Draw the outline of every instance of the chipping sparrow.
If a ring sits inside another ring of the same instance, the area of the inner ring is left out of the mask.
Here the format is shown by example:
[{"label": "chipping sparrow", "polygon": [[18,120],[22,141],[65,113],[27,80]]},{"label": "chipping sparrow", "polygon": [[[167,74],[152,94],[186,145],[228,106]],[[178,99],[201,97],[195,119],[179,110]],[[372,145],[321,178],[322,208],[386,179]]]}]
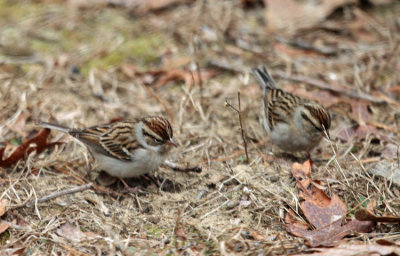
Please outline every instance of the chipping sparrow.
[{"label": "chipping sparrow", "polygon": [[331,121],[330,116],[323,106],[303,99],[277,88],[274,81],[264,66],[257,68],[252,68],[252,71],[260,82],[264,90],[263,103],[263,118],[264,126],[272,142],[284,150],[289,152],[306,151],[308,154],[311,149],[318,144],[324,135],[329,139],[329,130]]},{"label": "chipping sparrow", "polygon": [[[82,129],[73,129],[58,125],[44,122],[37,123],[37,125],[67,133],[85,144],[96,160],[100,168],[110,175],[119,178],[125,186],[127,190],[132,190],[123,179],[137,177],[151,172],[158,168],[164,161],[172,146],[176,146],[173,138],[173,132],[170,124],[168,120],[162,117],[154,116],[128,121],[124,121],[94,126]],[[131,192],[138,192],[136,190]]]}]

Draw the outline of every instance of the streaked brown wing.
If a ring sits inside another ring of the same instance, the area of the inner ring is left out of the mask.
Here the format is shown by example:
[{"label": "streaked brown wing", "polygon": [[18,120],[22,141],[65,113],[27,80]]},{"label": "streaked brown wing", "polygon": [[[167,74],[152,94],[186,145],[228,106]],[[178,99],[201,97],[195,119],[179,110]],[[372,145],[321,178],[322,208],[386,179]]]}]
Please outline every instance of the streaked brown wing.
[{"label": "streaked brown wing", "polygon": [[292,116],[293,112],[292,107],[297,105],[301,100],[301,99],[289,93],[287,93],[279,89],[272,89],[267,92],[264,98],[265,104],[267,108],[266,115],[267,120],[268,124],[271,129],[277,125],[275,124],[282,122],[287,124],[287,120],[291,120],[291,118],[287,118]]},{"label": "streaked brown wing", "polygon": [[132,155],[131,152],[141,146],[140,145],[135,136],[134,123],[124,122],[122,123],[116,123],[111,126],[100,138],[100,142],[103,147],[111,155],[122,160],[126,160],[128,161],[132,159]]},{"label": "streaked brown wing", "polygon": [[123,122],[121,123],[113,123],[90,127],[90,128],[79,130],[74,130],[70,132],[70,134],[83,142],[88,145],[88,147],[96,152],[111,156],[119,159],[128,161],[131,160],[131,151],[140,146],[136,139],[134,133],[134,124],[127,122]]}]

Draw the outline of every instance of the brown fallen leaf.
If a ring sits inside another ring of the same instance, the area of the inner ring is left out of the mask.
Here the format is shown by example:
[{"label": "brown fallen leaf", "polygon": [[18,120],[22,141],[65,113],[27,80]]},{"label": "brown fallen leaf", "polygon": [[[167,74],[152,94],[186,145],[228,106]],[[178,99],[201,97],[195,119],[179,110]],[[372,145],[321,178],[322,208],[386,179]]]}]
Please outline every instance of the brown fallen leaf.
[{"label": "brown fallen leaf", "polygon": [[292,166],[292,170],[293,174],[296,179],[298,188],[301,190],[300,196],[307,200],[307,199],[312,201],[321,207],[328,206],[330,202],[330,198],[320,189],[313,184],[317,183],[311,179],[311,164],[309,160],[302,164],[298,163],[294,163]]},{"label": "brown fallen leaf", "polygon": [[254,240],[259,241],[263,241],[267,240],[267,236],[266,235],[259,232],[255,230],[249,229],[247,230],[242,230],[241,232],[241,236],[246,239]]},{"label": "brown fallen leaf", "polygon": [[396,241],[397,242],[387,240],[385,239],[379,239],[375,241],[378,243],[376,244],[383,245],[387,245],[400,247],[400,242]]},{"label": "brown fallen leaf", "polygon": [[357,220],[364,221],[382,222],[395,223],[400,223],[400,217],[392,216],[377,216],[370,211],[366,209],[360,209],[356,211],[355,216]]},{"label": "brown fallen leaf", "polygon": [[268,21],[268,27],[273,30],[277,30],[284,31],[288,33],[294,33],[300,29],[310,28],[316,25],[322,21],[337,8],[344,5],[357,2],[354,0],[333,0],[311,1],[281,0],[264,0],[266,7],[266,17]]},{"label": "brown fallen leaf", "polygon": [[6,231],[9,227],[9,224],[5,223],[1,223],[3,224],[0,224],[0,234],[1,234]]},{"label": "brown fallen leaf", "polygon": [[9,205],[9,200],[5,198],[4,198],[0,200],[0,217],[4,215],[6,213],[7,209],[7,208]]},{"label": "brown fallen leaf", "polygon": [[355,219],[349,221],[343,225],[347,211],[346,205],[335,194],[330,198],[319,188],[320,186],[317,182],[311,179],[311,165],[309,160],[302,164],[296,163],[293,164],[292,170],[297,182],[297,185],[301,191],[300,195],[305,201],[300,204],[300,207],[308,221],[316,228],[310,231],[307,224],[297,221],[294,217],[293,213],[288,213],[285,218],[286,227],[289,232],[295,235],[307,239],[306,244],[312,247],[323,246],[333,246],[339,243],[343,237],[354,232],[370,232],[374,225],[373,221],[360,221]]},{"label": "brown fallen leaf", "polygon": [[343,128],[345,129],[340,130],[336,137],[345,142],[351,141],[355,138],[357,138],[361,140],[366,138],[367,136],[371,134],[376,133],[376,128],[370,125],[358,125],[360,126],[352,127],[354,126]]},{"label": "brown fallen leaf", "polygon": [[370,116],[368,110],[368,105],[366,101],[360,100],[352,100],[354,101],[350,101],[351,109],[350,117],[354,120],[356,121],[362,126],[366,125],[366,123],[370,120]]},{"label": "brown fallen leaf", "polygon": [[84,240],[91,239],[95,238],[97,235],[93,233],[89,232],[83,232],[77,227],[76,227],[69,222],[67,222],[57,229],[56,233],[60,236],[74,242],[79,242]]},{"label": "brown fallen leaf", "polygon": [[388,159],[398,159],[400,155],[400,146],[392,143],[387,143],[389,144],[386,144],[384,149],[382,153],[381,154],[382,157]]},{"label": "brown fallen leaf", "polygon": [[294,256],[311,256],[309,255],[316,256],[349,256],[368,255],[381,256],[392,255],[390,256],[400,255],[400,247],[382,245],[368,244],[363,245],[359,244],[342,244],[337,247],[333,248],[313,248],[314,253],[310,254],[298,254]]},{"label": "brown fallen leaf", "polygon": [[4,147],[0,147],[0,167],[7,168],[28,156],[29,154],[35,151],[39,154],[46,149],[55,145],[61,144],[61,142],[47,143],[47,139],[50,133],[50,129],[44,128],[33,134],[26,137],[24,142],[14,150],[8,158],[3,160]]}]

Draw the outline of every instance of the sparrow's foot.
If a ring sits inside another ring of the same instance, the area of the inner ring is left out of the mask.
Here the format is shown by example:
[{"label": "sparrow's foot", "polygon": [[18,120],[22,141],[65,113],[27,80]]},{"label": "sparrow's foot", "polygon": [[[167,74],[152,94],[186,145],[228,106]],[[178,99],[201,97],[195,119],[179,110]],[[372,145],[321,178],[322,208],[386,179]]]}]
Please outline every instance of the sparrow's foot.
[{"label": "sparrow's foot", "polygon": [[154,176],[150,174],[144,174],[143,176],[146,180],[155,184],[158,189],[161,185],[160,181]]},{"label": "sparrow's foot", "polygon": [[137,194],[140,192],[140,193],[144,193],[145,192],[141,190],[141,186],[139,185],[134,187],[130,187],[125,181],[123,178],[119,178],[120,180],[124,185],[125,189],[128,193]]},{"label": "sparrow's foot", "polygon": [[116,179],[115,177],[111,176],[104,171],[101,171],[98,176],[97,179],[97,180],[101,185],[106,186],[106,187],[111,185],[115,183]]}]

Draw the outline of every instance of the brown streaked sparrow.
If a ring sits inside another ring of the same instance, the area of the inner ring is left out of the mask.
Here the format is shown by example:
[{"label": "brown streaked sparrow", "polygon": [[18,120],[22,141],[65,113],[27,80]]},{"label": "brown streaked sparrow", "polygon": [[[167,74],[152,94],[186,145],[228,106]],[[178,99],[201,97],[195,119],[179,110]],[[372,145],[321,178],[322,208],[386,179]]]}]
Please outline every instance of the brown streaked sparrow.
[{"label": "brown streaked sparrow", "polygon": [[163,117],[155,116],[151,116],[129,121],[120,121],[113,123],[104,124],[81,129],[74,129],[55,124],[43,122],[38,122],[37,125],[67,133],[85,144],[96,160],[100,168],[110,175],[119,178],[122,182],[127,190],[134,192],[138,191],[129,187],[123,178],[134,178],[151,172],[157,169],[164,161],[172,146],[176,146],[173,138],[173,130],[168,120]]},{"label": "brown streaked sparrow", "polygon": [[272,142],[285,151],[293,152],[304,151],[309,154],[309,151],[318,144],[324,135],[329,139],[329,130],[331,122],[330,116],[323,106],[303,99],[277,88],[275,83],[271,76],[268,72],[265,67],[261,66],[257,68],[252,68],[252,71],[262,85],[264,91],[263,102],[263,120],[264,126]]}]

